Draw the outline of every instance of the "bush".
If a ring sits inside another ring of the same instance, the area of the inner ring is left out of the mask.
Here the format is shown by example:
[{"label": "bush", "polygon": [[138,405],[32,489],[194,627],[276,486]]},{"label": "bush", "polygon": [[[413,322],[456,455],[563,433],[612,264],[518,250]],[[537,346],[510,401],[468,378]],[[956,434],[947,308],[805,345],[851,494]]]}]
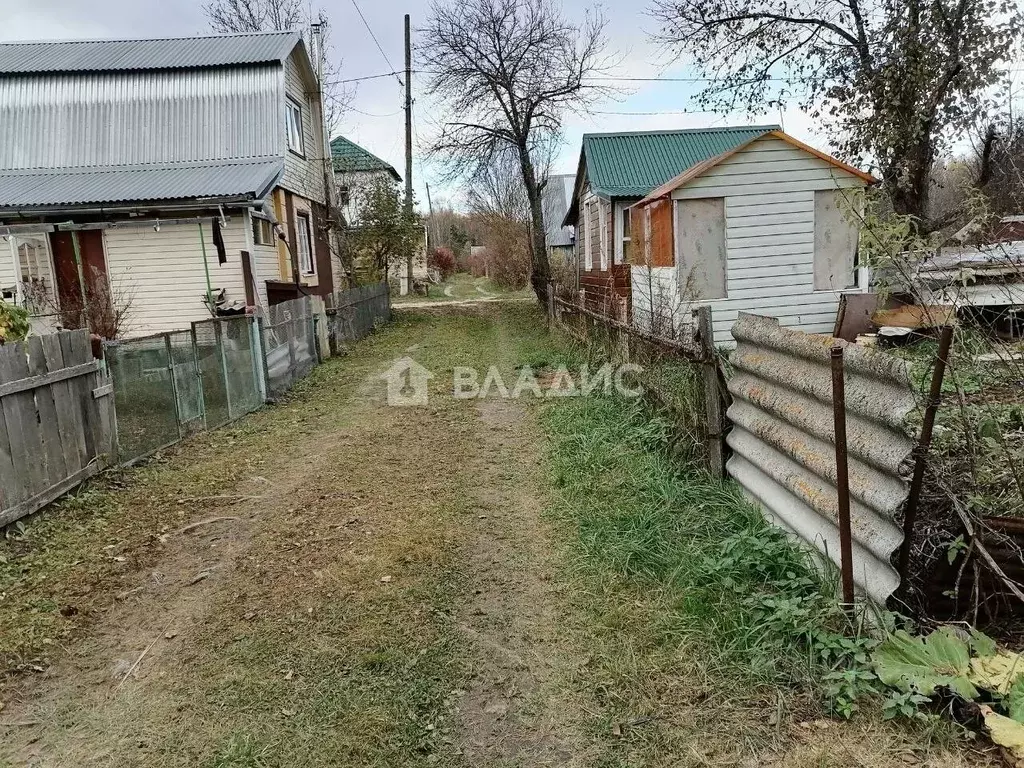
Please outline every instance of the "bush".
[{"label": "bush", "polygon": [[0,344],[24,340],[28,335],[30,328],[29,317],[27,311],[10,303],[0,300]]},{"label": "bush", "polygon": [[433,250],[428,259],[428,269],[433,269],[438,271],[443,279],[446,279],[456,272],[457,265],[455,255],[449,248],[443,247],[438,247]]}]

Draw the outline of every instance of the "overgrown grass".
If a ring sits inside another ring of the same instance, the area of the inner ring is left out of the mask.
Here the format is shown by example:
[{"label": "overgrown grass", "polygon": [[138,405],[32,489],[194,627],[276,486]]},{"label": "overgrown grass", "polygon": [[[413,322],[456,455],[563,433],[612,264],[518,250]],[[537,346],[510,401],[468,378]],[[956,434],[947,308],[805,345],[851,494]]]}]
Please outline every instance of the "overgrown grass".
[{"label": "overgrown grass", "polygon": [[[615,695],[601,695],[604,723],[654,720],[623,764],[654,759],[690,743],[709,720],[724,719],[741,718],[745,744],[734,745],[740,754],[783,748],[795,723],[828,715],[853,716],[864,696],[874,696],[874,678],[868,669],[868,654],[875,642],[868,634],[852,631],[836,600],[834,585],[820,575],[807,556],[742,498],[735,484],[717,482],[695,463],[682,463],[665,449],[675,430],[642,402],[610,397],[563,401],[544,409],[544,422],[552,438],[549,457],[553,482],[560,492],[552,513],[575,533],[571,556],[584,604],[594,618],[596,674]],[[691,719],[666,723],[666,709],[687,713]],[[694,700],[708,702],[709,708],[694,707]]]}]

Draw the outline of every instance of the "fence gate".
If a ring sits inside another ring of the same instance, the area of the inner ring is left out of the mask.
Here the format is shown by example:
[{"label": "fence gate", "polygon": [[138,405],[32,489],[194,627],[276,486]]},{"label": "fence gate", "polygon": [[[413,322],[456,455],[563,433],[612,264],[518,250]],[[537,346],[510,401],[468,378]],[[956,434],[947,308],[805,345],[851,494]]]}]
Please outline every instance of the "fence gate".
[{"label": "fence gate", "polygon": [[286,301],[270,307],[267,318],[263,325],[263,336],[269,397],[276,398],[290,390],[294,384],[309,374],[318,363],[312,304],[308,297]]},{"label": "fence gate", "polygon": [[26,342],[0,346],[0,525],[6,525],[38,510],[107,466],[113,454],[114,425],[112,388],[93,356],[87,331],[83,330],[29,338]]}]

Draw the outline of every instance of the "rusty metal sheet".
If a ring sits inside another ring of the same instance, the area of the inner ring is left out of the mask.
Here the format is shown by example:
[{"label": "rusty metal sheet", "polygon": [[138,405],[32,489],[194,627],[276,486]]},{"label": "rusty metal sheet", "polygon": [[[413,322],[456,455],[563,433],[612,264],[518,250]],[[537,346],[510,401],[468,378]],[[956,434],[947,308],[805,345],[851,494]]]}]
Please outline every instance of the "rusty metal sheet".
[{"label": "rusty metal sheet", "polygon": [[[727,414],[733,426],[727,441],[733,452],[727,466],[728,474],[739,482],[747,497],[759,503],[768,519],[804,541],[838,566],[840,556],[830,358],[830,347],[838,340],[784,328],[774,319],[742,313],[731,331],[738,345],[729,358],[735,370],[728,384],[734,401]],[[881,352],[838,341],[845,349],[846,390],[854,577],[860,592],[883,604],[900,583],[890,559],[903,540],[899,522],[909,491],[913,438],[905,422],[917,405],[907,363]]]}]

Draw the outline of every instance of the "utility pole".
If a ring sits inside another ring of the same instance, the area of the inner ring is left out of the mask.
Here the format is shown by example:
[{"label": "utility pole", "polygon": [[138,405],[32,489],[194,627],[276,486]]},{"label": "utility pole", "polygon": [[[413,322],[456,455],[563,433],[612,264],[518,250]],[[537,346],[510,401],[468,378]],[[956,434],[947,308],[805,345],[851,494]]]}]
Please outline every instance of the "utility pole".
[{"label": "utility pole", "polygon": [[[406,161],[405,174],[405,211],[407,218],[407,223],[411,222],[413,209],[412,152],[412,94],[411,85],[412,63],[410,21],[410,15],[405,13],[404,20],[405,54],[405,157]],[[408,245],[407,274],[407,292],[411,292],[413,284],[413,262],[415,250],[415,246],[411,241]]]},{"label": "utility pole", "polygon": [[433,231],[433,238],[435,245],[439,237],[439,235],[432,205],[429,183],[425,183],[428,206],[428,211],[430,219],[430,227],[427,229],[428,235],[427,249],[430,253],[431,244],[429,238],[430,231]]}]

